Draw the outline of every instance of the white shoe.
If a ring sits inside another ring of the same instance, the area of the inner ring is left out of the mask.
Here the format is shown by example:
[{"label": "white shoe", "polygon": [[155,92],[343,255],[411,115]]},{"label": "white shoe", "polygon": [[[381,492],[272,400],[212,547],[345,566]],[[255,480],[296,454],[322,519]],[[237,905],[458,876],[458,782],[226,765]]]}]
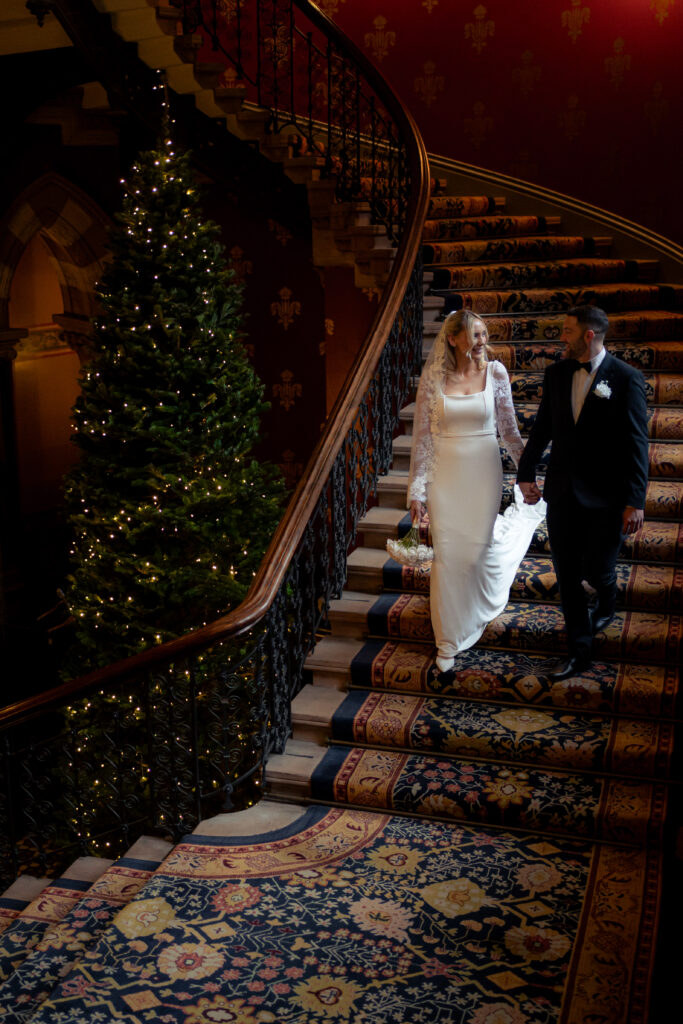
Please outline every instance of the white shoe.
[{"label": "white shoe", "polygon": [[452,657],[446,657],[436,656],[436,665],[440,673],[444,673],[449,671],[453,668],[455,659]]}]

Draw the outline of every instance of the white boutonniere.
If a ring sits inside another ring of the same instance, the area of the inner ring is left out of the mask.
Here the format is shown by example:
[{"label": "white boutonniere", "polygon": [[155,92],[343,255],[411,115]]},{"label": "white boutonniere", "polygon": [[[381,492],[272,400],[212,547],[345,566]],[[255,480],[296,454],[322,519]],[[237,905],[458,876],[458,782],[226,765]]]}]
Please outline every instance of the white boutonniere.
[{"label": "white boutonniere", "polygon": [[594,391],[595,395],[601,398],[608,399],[611,397],[612,392],[610,387],[608,383],[603,380],[598,383],[595,387]]}]

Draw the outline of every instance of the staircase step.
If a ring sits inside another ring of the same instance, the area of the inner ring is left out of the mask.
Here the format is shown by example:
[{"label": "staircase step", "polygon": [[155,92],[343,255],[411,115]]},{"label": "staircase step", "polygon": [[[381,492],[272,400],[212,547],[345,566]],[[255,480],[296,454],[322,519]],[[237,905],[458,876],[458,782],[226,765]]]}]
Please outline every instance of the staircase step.
[{"label": "staircase step", "polygon": [[14,918],[0,936],[0,981],[6,981],[51,927],[61,921],[96,880],[113,862],[98,858],[86,857],[79,859],[57,879],[52,882]]},{"label": "staircase step", "polygon": [[[8,979],[0,987],[0,1018],[18,1024],[29,1019],[36,1007],[46,1000],[60,980],[95,942],[116,914],[132,900],[172,849],[172,843],[150,837],[142,837],[125,856],[109,866],[93,883],[84,895],[68,908],[58,922],[49,927]],[[140,859],[135,853],[153,855],[154,859]]]},{"label": "staircase step", "polygon": [[[643,342],[683,337],[683,314],[659,309],[612,313],[610,317],[610,324],[606,338],[608,347],[612,350],[612,342],[628,340]],[[564,313],[530,315],[521,313],[512,316],[501,315],[491,316],[487,323],[490,341],[559,340],[564,319]]]},{"label": "staircase step", "polygon": [[[612,243],[612,237],[588,237],[569,235],[530,235],[525,237],[499,238],[479,238],[464,240],[457,239],[423,244],[423,263],[435,270],[441,267],[448,269],[452,265],[460,264],[505,262],[516,266],[518,261],[533,260],[556,260],[564,257],[593,256],[608,256]],[[445,287],[436,282],[444,279],[435,273],[435,288]]]},{"label": "staircase step", "polygon": [[548,234],[556,232],[562,222],[560,216],[544,216],[524,215],[520,216],[502,215],[494,216],[451,218],[443,218],[426,220],[423,229],[423,242],[430,242],[445,239],[473,239],[488,237],[524,236],[543,233]]},{"label": "staircase step", "polygon": [[427,208],[426,219],[431,219],[483,216],[496,213],[505,209],[506,201],[504,197],[471,196],[460,196],[446,195],[431,197]]},{"label": "staircase step", "polygon": [[[677,480],[683,478],[683,446],[676,442],[667,442],[651,441],[649,445],[649,477],[662,477]],[[392,445],[393,457],[393,463],[396,469],[408,470],[412,445],[412,437],[408,434],[403,434],[395,438]],[[510,458],[505,453],[504,465],[505,471],[512,471],[514,466]],[[538,466],[544,466],[547,460],[547,456],[543,456]]]},{"label": "staircase step", "polygon": [[356,690],[333,706],[316,701],[316,687],[310,687],[297,698],[297,708],[291,711],[295,738],[300,738],[299,729],[315,717],[321,735],[345,745],[449,755],[481,762],[490,758],[505,764],[519,764],[654,780],[666,780],[674,769],[673,756],[676,730],[671,723],[591,714],[586,712],[509,706],[472,700],[409,695]]},{"label": "staircase step", "polygon": [[305,664],[316,686],[327,685],[327,679],[353,687],[402,693],[421,694],[530,706],[551,707],[611,714],[620,713],[633,717],[679,717],[680,685],[678,667],[669,665],[614,663],[598,659],[578,676],[558,682],[551,681],[547,675],[557,658],[519,650],[472,648],[457,655],[453,672],[439,673],[434,663],[435,648],[429,644],[377,639],[363,640],[330,636],[321,639]]},{"label": "staircase step", "polygon": [[[421,642],[434,644],[428,596],[420,593],[382,594],[372,602],[372,595],[364,595],[365,602],[359,601],[356,593],[356,600],[347,602],[345,597],[331,603],[329,616],[333,634],[358,637],[370,636]],[[611,624],[595,638],[596,657],[615,660],[678,663],[683,635],[683,619],[682,615],[645,611],[618,610]],[[548,603],[515,601],[509,603],[501,614],[487,626],[479,642],[479,646],[552,653],[567,650],[563,616],[559,607]]]},{"label": "staircase step", "polygon": [[[669,565],[619,562],[617,569],[617,607],[624,608],[679,613],[683,612],[683,568]],[[430,564],[414,567],[401,565],[380,549],[361,547],[350,554],[348,561],[348,587],[374,595],[381,590],[414,593],[429,593],[430,577]],[[521,563],[510,592],[511,600],[559,603],[559,595],[551,556],[529,555]]]},{"label": "staircase step", "polygon": [[310,794],[314,799],[329,803],[411,814],[487,826],[520,829],[538,834],[560,834],[642,846],[660,838],[666,803],[666,787],[662,784],[545,769],[512,767],[495,762],[483,763],[439,756],[334,745],[328,750],[310,779]]},{"label": "staircase step", "polygon": [[[659,478],[648,481],[646,495],[645,512],[646,520],[683,520],[683,482]],[[384,508],[407,509],[408,474],[406,470],[401,471],[392,469],[387,475],[378,479],[378,491],[379,505]],[[504,473],[502,507],[506,507],[512,499],[512,492],[515,479],[514,473]]]},{"label": "staircase step", "polygon": [[[445,266],[435,264],[433,268],[433,291],[449,290],[449,298],[458,301],[460,289],[492,289],[523,288],[527,290],[549,288],[553,285],[566,290],[578,285],[587,288],[612,285],[626,290],[631,282],[647,282],[655,280],[659,269],[657,262],[649,260],[618,260],[587,257],[572,259],[561,259],[523,263],[474,263]],[[487,307],[473,301],[471,308],[485,316]],[[488,293],[483,300],[488,303]]]},{"label": "staircase step", "polygon": [[448,297],[452,309],[466,308],[474,310],[484,317],[491,314],[517,312],[522,313],[561,312],[575,305],[596,303],[609,313],[663,306],[673,310],[683,307],[683,286],[665,286],[653,284],[624,283],[608,283],[561,288],[525,288],[521,290],[500,289],[483,291],[469,290],[451,292]]}]

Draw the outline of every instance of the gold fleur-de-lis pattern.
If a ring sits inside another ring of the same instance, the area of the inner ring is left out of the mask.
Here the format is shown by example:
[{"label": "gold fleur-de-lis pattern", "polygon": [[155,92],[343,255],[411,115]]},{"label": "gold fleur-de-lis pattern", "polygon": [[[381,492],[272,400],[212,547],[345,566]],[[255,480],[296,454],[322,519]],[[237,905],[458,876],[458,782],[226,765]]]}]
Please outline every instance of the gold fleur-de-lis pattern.
[{"label": "gold fleur-de-lis pattern", "polygon": [[476,53],[480,54],[486,46],[488,39],[492,37],[495,33],[495,24],[493,20],[487,18],[487,8],[480,4],[474,8],[473,12],[474,18],[474,22],[469,22],[465,24],[465,40],[471,40],[472,46]]},{"label": "gold fleur-de-lis pattern", "polygon": [[613,88],[618,89],[621,85],[624,79],[626,72],[631,69],[631,56],[625,52],[625,43],[623,38],[619,37],[613,43],[613,54],[605,59],[605,69]]},{"label": "gold fleur-de-lis pattern", "polygon": [[430,60],[424,63],[423,68],[423,74],[414,79],[414,91],[423,102],[429,107],[436,100],[438,96],[445,88],[445,77],[436,73],[436,64]]},{"label": "gold fleur-de-lis pattern", "polygon": [[472,116],[464,119],[463,126],[463,133],[469,140],[475,149],[479,149],[492,133],[494,125],[494,121],[493,117],[487,114],[485,104],[480,101],[476,101],[473,106]]},{"label": "gold fleur-de-lis pattern", "polygon": [[660,26],[664,24],[665,19],[668,18],[670,11],[674,6],[676,0],[650,0],[649,8],[654,14],[656,20]]},{"label": "gold fleur-de-lis pattern", "polygon": [[289,411],[294,405],[297,399],[301,397],[303,393],[303,389],[301,384],[295,381],[294,376],[291,370],[283,370],[280,375],[280,382],[273,385],[273,396],[286,411]]},{"label": "gold fleur-de-lis pattern", "polygon": [[521,65],[513,69],[512,76],[512,81],[523,97],[527,97],[532,93],[535,87],[539,83],[541,76],[541,67],[534,62],[534,55],[532,51],[527,49],[521,54]]},{"label": "gold fleur-de-lis pattern", "polygon": [[346,0],[316,0],[317,5],[331,20],[338,13],[340,5],[346,3]]},{"label": "gold fleur-de-lis pattern", "polygon": [[[683,236],[683,206],[665,213],[665,204],[646,201],[645,194],[677,195],[681,172],[680,162],[670,158],[657,166],[632,142],[633,138],[677,138],[683,107],[683,94],[673,86],[683,31],[683,0],[634,0],[630,3],[601,0],[506,0],[410,0],[404,3],[382,3],[378,0],[320,0],[324,9],[333,6],[339,26],[382,69],[412,112],[429,149],[448,158],[473,162],[573,196],[579,190],[582,199],[631,218],[675,239]],[[579,183],[569,161],[561,158],[562,147],[577,140],[591,149],[592,158]],[[612,157],[619,139],[630,139],[632,151],[626,166],[638,185],[629,184],[629,174],[614,175]],[[322,105],[326,82],[320,83]]]},{"label": "gold fleur-de-lis pattern", "polygon": [[391,47],[395,46],[396,42],[396,35],[395,31],[387,29],[388,19],[383,15],[379,15],[373,19],[374,31],[365,33],[365,48],[371,50],[372,56],[376,61],[381,62],[388,54]]},{"label": "gold fleur-de-lis pattern", "polygon": [[562,27],[567,29],[569,37],[573,43],[576,43],[578,38],[582,33],[584,25],[587,25],[590,21],[590,8],[583,3],[583,0],[571,0],[571,8],[563,11],[561,17],[561,21]]},{"label": "gold fleur-de-lis pattern", "polygon": [[291,231],[283,225],[270,218],[268,221],[268,228],[275,236],[280,245],[286,246],[293,236]]},{"label": "gold fleur-de-lis pattern", "polygon": [[244,251],[238,246],[234,246],[230,251],[229,267],[234,271],[235,277],[235,281],[240,284],[245,284],[246,280],[246,275],[253,273],[253,265],[252,261],[244,259]]},{"label": "gold fleur-de-lis pattern", "polygon": [[667,117],[669,105],[667,100],[664,95],[664,88],[661,81],[656,81],[652,88],[650,97],[643,105],[644,112],[649,124],[651,134],[655,136],[659,135],[661,128]]},{"label": "gold fleur-de-lis pattern", "polygon": [[573,94],[568,97],[566,109],[560,116],[560,124],[564,135],[569,141],[573,141],[579,137],[582,133],[586,123],[586,114],[584,110],[579,107],[579,100],[577,95]]},{"label": "gold fleur-de-lis pattern", "polygon": [[297,460],[295,452],[290,449],[287,449],[281,453],[281,461],[278,463],[284,479],[286,488],[290,490],[294,488],[302,474],[303,470],[303,463]]},{"label": "gold fleur-de-lis pattern", "polygon": [[278,294],[280,298],[278,302],[272,302],[270,307],[272,316],[277,318],[278,323],[282,326],[285,331],[293,324],[296,317],[301,315],[302,307],[300,302],[292,299],[293,293],[288,287],[284,287],[279,290]]}]

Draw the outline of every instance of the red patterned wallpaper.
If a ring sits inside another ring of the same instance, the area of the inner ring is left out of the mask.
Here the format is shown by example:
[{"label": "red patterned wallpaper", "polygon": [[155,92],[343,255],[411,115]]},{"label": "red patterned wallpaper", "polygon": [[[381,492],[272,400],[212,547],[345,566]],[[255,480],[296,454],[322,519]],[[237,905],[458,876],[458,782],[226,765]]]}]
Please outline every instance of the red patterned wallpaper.
[{"label": "red patterned wallpaper", "polygon": [[318,4],[378,66],[416,118],[429,151],[518,177],[577,197],[645,225],[679,242],[683,241],[683,205],[679,199],[683,167],[683,74],[680,67],[683,38],[683,0],[464,0],[317,0]]}]

